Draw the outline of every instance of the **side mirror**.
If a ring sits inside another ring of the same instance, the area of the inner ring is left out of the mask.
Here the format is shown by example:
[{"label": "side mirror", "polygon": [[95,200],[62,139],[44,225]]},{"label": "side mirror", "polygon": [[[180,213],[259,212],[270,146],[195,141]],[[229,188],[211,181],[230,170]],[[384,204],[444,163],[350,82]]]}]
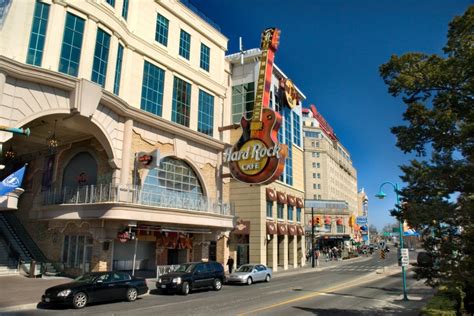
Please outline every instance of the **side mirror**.
[{"label": "side mirror", "polygon": [[253,268],[252,273],[256,273],[257,271],[258,270],[254,269]]}]

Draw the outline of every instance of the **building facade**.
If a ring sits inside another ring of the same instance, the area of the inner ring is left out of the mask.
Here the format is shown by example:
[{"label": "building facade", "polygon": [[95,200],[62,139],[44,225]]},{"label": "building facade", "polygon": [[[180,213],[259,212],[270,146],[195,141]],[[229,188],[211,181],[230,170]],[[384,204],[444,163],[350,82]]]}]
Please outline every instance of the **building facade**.
[{"label": "building facade", "polygon": [[225,55],[227,40],[216,26],[181,2],[173,0],[147,1],[109,0],[87,1],[59,0],[32,1],[10,1],[2,15],[0,50],[0,125],[31,129],[29,137],[0,131],[0,142],[4,150],[11,149],[15,157],[4,157],[2,177],[28,163],[23,186],[25,191],[20,198],[16,214],[46,257],[70,274],[115,269],[128,270],[134,269],[155,270],[156,266],[206,259],[223,262],[228,255],[228,236],[234,225],[233,210],[229,203],[230,179],[222,179],[222,151],[230,139],[229,131],[219,131],[219,127],[231,124],[230,99],[225,98],[230,80]]},{"label": "building facade", "polygon": [[368,204],[369,200],[367,195],[365,192],[364,188],[363,188],[359,190],[358,195],[358,217],[362,217],[363,221],[358,223],[358,224],[360,231],[362,242],[363,243],[367,245],[369,244],[370,235],[369,228],[369,224],[368,220],[369,216],[369,208]]},{"label": "building facade", "polygon": [[307,231],[310,231],[311,221],[315,222],[320,247],[340,247],[349,248],[351,239],[358,242],[359,237],[358,228],[355,224],[355,217],[358,211],[357,178],[357,173],[354,167],[349,153],[337,137],[332,128],[312,104],[309,109],[303,109],[304,154],[305,180],[305,191],[306,199],[321,200],[313,218],[307,213],[306,219]]},{"label": "building facade", "polygon": [[[304,189],[302,127],[301,108],[305,96],[296,88],[299,101],[293,109],[283,104],[281,96],[283,92],[281,83],[289,78],[274,64],[271,82],[269,107],[281,114],[282,122],[278,135],[279,142],[288,146],[288,154],[285,164],[284,172],[279,179],[268,185],[248,184],[232,179],[230,183],[230,198],[235,205],[236,216],[238,217],[236,229],[230,234],[230,251],[238,265],[250,262],[266,264],[275,271],[283,269],[294,268],[305,265],[306,258],[304,230]],[[252,49],[247,51],[227,56],[230,67],[232,81],[229,93],[232,97],[232,111],[231,116],[234,127],[238,127],[243,115],[248,118],[252,117],[253,106],[255,99],[259,69],[260,49]],[[232,129],[230,143],[235,144],[239,139],[242,133],[242,128]]]}]

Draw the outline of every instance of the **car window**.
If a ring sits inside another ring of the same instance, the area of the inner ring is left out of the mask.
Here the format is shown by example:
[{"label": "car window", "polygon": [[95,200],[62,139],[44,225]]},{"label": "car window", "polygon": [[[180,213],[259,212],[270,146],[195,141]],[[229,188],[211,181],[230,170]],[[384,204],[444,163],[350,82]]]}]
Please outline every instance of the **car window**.
[{"label": "car window", "polygon": [[251,265],[244,265],[240,267],[237,270],[237,272],[252,272],[253,270],[253,266]]},{"label": "car window", "polygon": [[198,273],[202,273],[207,271],[207,270],[204,264],[198,264],[195,269],[195,272]]},{"label": "car window", "polygon": [[256,267],[257,271],[265,271],[266,270],[264,266],[261,265],[257,265]]},{"label": "car window", "polygon": [[103,274],[97,277],[96,282],[99,281],[103,281],[101,282],[106,283],[111,282],[112,278],[110,274],[108,273],[104,274]]},{"label": "car window", "polygon": [[224,269],[223,268],[221,264],[217,262],[214,262],[212,263],[213,269],[216,272],[220,272]]},{"label": "car window", "polygon": [[174,271],[177,272],[189,272],[193,271],[193,270],[195,266],[195,264],[182,264],[178,267],[179,268]]},{"label": "car window", "polygon": [[125,281],[130,279],[130,276],[128,274],[124,273],[113,273],[112,278],[112,279],[114,282],[119,281]]}]

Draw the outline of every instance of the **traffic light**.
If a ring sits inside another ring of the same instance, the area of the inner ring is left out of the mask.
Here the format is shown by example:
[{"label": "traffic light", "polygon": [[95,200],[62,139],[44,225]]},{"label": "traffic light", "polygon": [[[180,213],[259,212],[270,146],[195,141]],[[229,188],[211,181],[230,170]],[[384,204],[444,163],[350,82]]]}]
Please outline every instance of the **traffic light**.
[{"label": "traffic light", "polygon": [[380,259],[385,260],[385,252],[382,248],[380,251]]},{"label": "traffic light", "polygon": [[316,217],[315,225],[320,226],[321,226],[321,217],[319,216]]}]

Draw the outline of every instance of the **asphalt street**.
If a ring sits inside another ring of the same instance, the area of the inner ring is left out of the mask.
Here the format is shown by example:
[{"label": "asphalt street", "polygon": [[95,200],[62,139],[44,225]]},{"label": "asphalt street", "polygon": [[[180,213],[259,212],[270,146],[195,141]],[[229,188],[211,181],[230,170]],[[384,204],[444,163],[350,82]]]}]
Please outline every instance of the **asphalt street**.
[{"label": "asphalt street", "polygon": [[[401,300],[402,289],[400,269],[392,267],[396,262],[396,255],[391,252],[383,262],[376,253],[370,260],[363,261],[342,262],[336,266],[320,271],[276,277],[269,283],[258,283],[250,286],[242,285],[226,285],[219,293],[211,290],[196,291],[187,296],[175,295],[163,295],[154,291],[132,303],[124,302],[107,303],[91,305],[81,310],[77,310],[55,307],[38,306],[37,309],[11,313],[9,315],[79,315],[90,314],[107,315],[239,315],[349,315],[403,314],[404,315],[417,314],[417,307],[413,300],[409,304]],[[415,289],[417,283],[409,273],[408,288],[412,288],[413,293],[409,293],[415,301],[419,301],[420,297],[429,295],[426,288]],[[383,266],[387,267],[383,274]]]}]

